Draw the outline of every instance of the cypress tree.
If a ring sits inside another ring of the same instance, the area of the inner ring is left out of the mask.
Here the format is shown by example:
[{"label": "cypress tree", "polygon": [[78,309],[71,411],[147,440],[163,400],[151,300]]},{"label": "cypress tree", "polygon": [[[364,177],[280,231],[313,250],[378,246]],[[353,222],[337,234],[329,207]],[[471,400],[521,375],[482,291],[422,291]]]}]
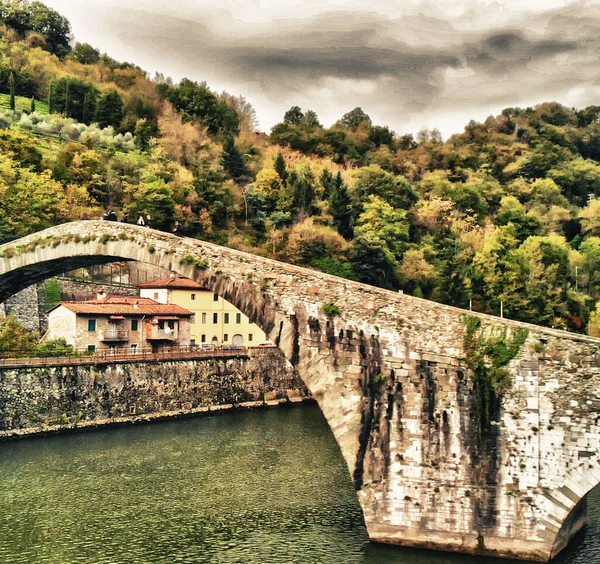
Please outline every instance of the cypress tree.
[{"label": "cypress tree", "polygon": [[54,82],[50,81],[48,87],[48,99],[47,101],[49,113],[53,113],[53,83]]},{"label": "cypress tree", "polygon": [[353,234],[352,221],[352,210],[351,208],[352,200],[347,188],[344,183],[340,172],[335,176],[334,185],[329,200],[330,209],[334,218],[334,225],[340,234],[347,239],[351,238]]},{"label": "cypress tree", "polygon": [[241,154],[237,148],[232,137],[228,137],[224,143],[221,161],[223,168],[229,173],[232,178],[237,179],[246,174],[246,167]]},{"label": "cypress tree", "polygon": [[69,82],[67,79],[65,90],[65,91],[64,112],[66,117],[69,117]]},{"label": "cypress tree", "polygon": [[12,70],[9,76],[9,81],[10,103],[10,107],[11,111],[16,109],[15,90],[15,80],[13,71]]},{"label": "cypress tree", "polygon": [[31,102],[30,109],[31,113],[34,113],[36,110],[35,96],[31,98]]},{"label": "cypress tree", "polygon": [[284,183],[288,176],[288,172],[286,166],[285,160],[281,152],[279,152],[275,160],[274,165],[274,169],[277,173],[281,179]]}]

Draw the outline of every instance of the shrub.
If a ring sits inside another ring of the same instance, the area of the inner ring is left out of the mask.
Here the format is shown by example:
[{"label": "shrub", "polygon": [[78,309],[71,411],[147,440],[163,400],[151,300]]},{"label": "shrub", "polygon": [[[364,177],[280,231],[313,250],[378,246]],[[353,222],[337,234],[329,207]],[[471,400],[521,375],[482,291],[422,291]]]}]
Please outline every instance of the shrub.
[{"label": "shrub", "polygon": [[198,259],[191,255],[187,255],[180,260],[180,264],[189,264],[199,269],[204,270],[208,268],[208,264],[207,261]]},{"label": "shrub", "polygon": [[335,303],[331,302],[326,302],[321,308],[321,310],[327,315],[333,316],[338,315],[341,313],[338,307]]}]

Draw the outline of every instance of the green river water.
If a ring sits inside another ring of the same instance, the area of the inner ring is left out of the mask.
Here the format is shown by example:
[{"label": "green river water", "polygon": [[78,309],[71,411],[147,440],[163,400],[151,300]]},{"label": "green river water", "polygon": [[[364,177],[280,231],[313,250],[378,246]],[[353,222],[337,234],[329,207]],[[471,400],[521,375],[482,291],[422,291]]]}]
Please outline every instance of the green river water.
[{"label": "green river water", "polygon": [[[0,444],[0,564],[71,563],[101,564],[192,563],[337,563],[444,564],[505,564],[509,561],[380,546],[369,543],[357,498],[333,436],[316,406],[277,410],[245,412]],[[590,504],[592,521],[586,532],[555,562],[583,564],[600,563],[600,496],[592,493]]]}]

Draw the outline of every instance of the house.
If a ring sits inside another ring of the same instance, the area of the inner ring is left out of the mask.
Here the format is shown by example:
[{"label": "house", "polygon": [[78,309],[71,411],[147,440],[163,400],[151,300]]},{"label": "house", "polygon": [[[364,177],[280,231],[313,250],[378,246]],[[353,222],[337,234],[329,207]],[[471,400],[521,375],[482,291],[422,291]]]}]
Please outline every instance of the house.
[{"label": "house", "polygon": [[76,349],[84,348],[90,351],[128,347],[134,351],[147,347],[157,348],[190,344],[190,319],[193,313],[180,306],[172,304],[163,304],[145,297],[107,296],[102,292],[95,300],[76,302],[62,302],[50,310],[48,316],[48,331],[44,340],[63,338]]},{"label": "house", "polygon": [[264,332],[233,305],[189,278],[178,276],[173,276],[160,280],[139,284],[141,297],[155,300],[163,304],[178,305],[192,312],[190,335],[190,344],[205,344],[218,345],[249,346],[272,344]]}]

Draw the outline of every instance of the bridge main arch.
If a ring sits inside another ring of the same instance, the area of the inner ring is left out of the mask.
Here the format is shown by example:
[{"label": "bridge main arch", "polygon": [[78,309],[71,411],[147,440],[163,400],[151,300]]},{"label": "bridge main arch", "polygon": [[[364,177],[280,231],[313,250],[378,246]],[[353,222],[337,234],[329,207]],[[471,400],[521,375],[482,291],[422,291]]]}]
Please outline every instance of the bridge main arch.
[{"label": "bridge main arch", "polygon": [[[0,302],[29,285],[69,270],[125,259],[155,265],[187,276],[233,304],[261,328],[283,351],[316,399],[335,436],[357,490],[371,540],[444,550],[546,561],[562,547],[582,523],[572,512],[591,487],[600,481],[597,469],[582,478],[586,464],[598,468],[596,453],[600,452],[600,431],[595,413],[600,413],[600,340],[528,325],[529,338],[509,367],[514,383],[505,396],[490,451],[481,452],[474,423],[472,384],[463,358],[464,312],[458,309],[383,290],[197,240],[182,238],[137,226],[103,221],[87,221],[57,226],[0,247]],[[526,325],[483,316],[484,323],[513,328]],[[327,316],[321,306],[334,302],[340,314]]]}]

